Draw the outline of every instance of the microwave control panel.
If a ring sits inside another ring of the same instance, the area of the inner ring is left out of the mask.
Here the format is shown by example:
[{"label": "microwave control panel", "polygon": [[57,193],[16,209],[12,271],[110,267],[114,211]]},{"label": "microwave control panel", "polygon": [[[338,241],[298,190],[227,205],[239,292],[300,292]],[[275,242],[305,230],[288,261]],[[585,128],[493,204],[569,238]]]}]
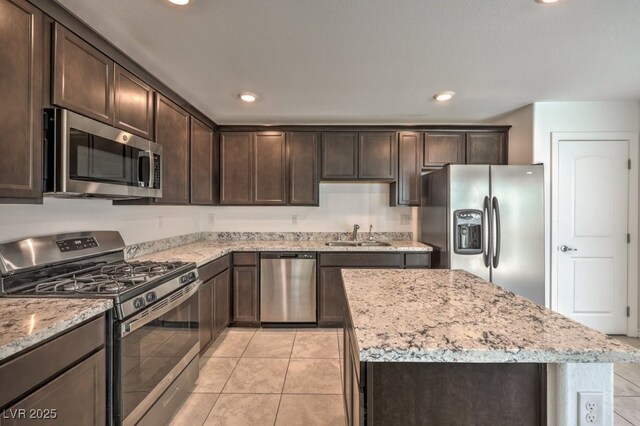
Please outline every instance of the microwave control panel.
[{"label": "microwave control panel", "polygon": [[154,155],[154,163],[153,177],[152,188],[156,189],[160,189],[161,185],[161,159],[159,155],[153,154],[151,155]]}]

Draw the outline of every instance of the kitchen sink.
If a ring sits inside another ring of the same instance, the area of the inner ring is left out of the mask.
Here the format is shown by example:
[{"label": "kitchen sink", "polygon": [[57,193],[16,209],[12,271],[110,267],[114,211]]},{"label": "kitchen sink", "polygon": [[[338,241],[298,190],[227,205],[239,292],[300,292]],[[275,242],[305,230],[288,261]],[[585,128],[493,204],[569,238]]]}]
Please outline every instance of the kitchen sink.
[{"label": "kitchen sink", "polygon": [[358,242],[352,241],[332,241],[324,244],[330,246],[354,247],[361,246],[369,246],[373,247],[380,246],[391,246],[391,244],[387,242],[373,241]]}]

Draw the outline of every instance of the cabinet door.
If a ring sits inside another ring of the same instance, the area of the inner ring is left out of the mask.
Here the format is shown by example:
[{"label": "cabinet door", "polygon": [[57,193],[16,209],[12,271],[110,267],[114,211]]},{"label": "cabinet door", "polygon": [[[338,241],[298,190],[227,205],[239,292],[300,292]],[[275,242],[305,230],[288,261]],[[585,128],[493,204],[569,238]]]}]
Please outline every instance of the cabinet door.
[{"label": "cabinet door", "polygon": [[398,177],[396,182],[391,186],[392,205],[407,206],[420,206],[421,166],[422,134],[417,132],[401,132],[398,136]]},{"label": "cabinet door", "polygon": [[240,133],[230,132],[221,134],[220,145],[220,204],[232,204],[247,205],[252,203],[252,188],[251,181],[252,169],[251,165],[252,159],[252,133]]},{"label": "cabinet door", "polygon": [[162,187],[163,195],[161,199],[157,199],[156,202],[166,204],[189,204],[189,114],[178,106],[166,98],[158,94],[156,98],[156,124],[155,128],[156,142],[163,146],[162,159]]},{"label": "cabinet door", "polygon": [[388,180],[395,179],[396,175],[397,159],[397,140],[395,132],[372,132],[368,133],[359,133],[359,160],[358,175],[359,179]]},{"label": "cabinet door", "polygon": [[154,112],[154,92],[151,87],[121,67],[115,64],[115,126],[126,131],[140,136],[149,140],[154,140],[153,126],[154,122],[153,118]]},{"label": "cabinet door", "polygon": [[113,124],[114,120],[114,62],[96,49],[59,24],[55,22],[54,45],[54,70],[53,103],[57,105],[106,123]]},{"label": "cabinet door", "polygon": [[285,134],[281,132],[260,132],[254,134],[253,141],[253,170],[252,174],[253,196],[253,204],[285,205],[286,201],[286,141]]},{"label": "cabinet door", "polygon": [[257,267],[249,267],[244,266],[233,268],[233,287],[234,309],[233,316],[234,322],[241,323],[251,323],[259,321],[258,308],[259,304],[258,285],[258,278]]},{"label": "cabinet door", "polygon": [[319,206],[319,150],[318,133],[312,132],[293,132],[288,135],[289,190],[289,197],[288,204],[293,205],[304,205]]},{"label": "cabinet door", "polygon": [[358,134],[355,132],[324,132],[322,135],[322,179],[329,180],[340,180],[357,179],[358,175]]},{"label": "cabinet door", "polygon": [[493,164],[495,165],[507,164],[507,138],[505,133],[501,132],[493,132],[491,133],[467,133],[466,138],[466,164]]},{"label": "cabinet door", "polygon": [[214,338],[213,323],[214,308],[213,304],[214,294],[214,280],[210,279],[202,284],[199,290],[199,325],[200,351],[202,352],[212,340]]},{"label": "cabinet door", "polygon": [[42,12],[24,0],[0,0],[0,38],[2,45],[0,52],[1,75],[0,82],[0,156],[0,197],[7,198],[38,199],[42,197],[42,126],[44,33]]},{"label": "cabinet door", "polygon": [[426,132],[424,138],[423,161],[423,167],[439,167],[448,164],[464,164],[465,160],[464,144],[465,145],[464,133],[434,132]]},{"label": "cabinet door", "polygon": [[209,205],[213,205],[218,189],[216,186],[217,180],[213,173],[218,169],[215,165],[217,161],[217,149],[214,131],[198,120],[192,117],[191,120],[191,157],[190,180],[191,195],[190,200],[191,204]]},{"label": "cabinet door", "polygon": [[320,326],[342,325],[343,321],[343,309],[345,301],[340,270],[342,268],[334,267],[325,267],[320,268],[319,291],[319,311],[318,322]]},{"label": "cabinet door", "polygon": [[229,269],[214,277],[214,315],[213,322],[214,338],[216,338],[222,333],[229,323],[229,310],[231,290],[230,287],[230,274]]},{"label": "cabinet door", "polygon": [[[55,409],[57,417],[51,422],[57,424],[100,425],[106,424],[106,371],[105,366],[106,362],[105,351],[102,349],[9,408],[13,412],[17,410],[26,410],[27,414],[31,410],[38,410]],[[2,424],[15,425],[36,422],[35,420],[28,421],[3,417]],[[41,421],[47,424],[47,419]]]}]

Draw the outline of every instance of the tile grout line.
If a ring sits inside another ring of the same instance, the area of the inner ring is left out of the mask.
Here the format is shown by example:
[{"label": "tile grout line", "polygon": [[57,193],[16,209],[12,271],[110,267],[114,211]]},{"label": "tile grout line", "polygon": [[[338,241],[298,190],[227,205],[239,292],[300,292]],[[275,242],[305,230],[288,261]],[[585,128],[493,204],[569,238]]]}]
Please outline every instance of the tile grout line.
[{"label": "tile grout line", "polygon": [[296,329],[294,333],[294,339],[291,348],[288,360],[287,369],[286,369],[283,383],[282,388],[280,394],[278,405],[276,412],[276,415],[274,421],[274,426],[275,426],[277,421],[284,391],[284,387],[285,387],[288,374],[288,370],[290,365],[291,360],[291,356],[293,352],[293,348],[294,348],[297,337],[298,330]]},{"label": "tile grout line", "polygon": [[[255,335],[255,330],[253,334],[247,343],[245,347],[233,368],[231,372],[226,380],[224,385],[221,390],[219,395],[222,395],[224,390],[226,387],[233,373],[239,364],[246,350],[253,339]],[[219,400],[216,400],[216,405],[218,401]]]},{"label": "tile grout line", "polygon": [[636,424],[629,420],[621,414],[615,411],[614,412],[614,421],[615,419],[615,414],[616,414],[622,418],[629,423],[635,426],[637,426]]}]

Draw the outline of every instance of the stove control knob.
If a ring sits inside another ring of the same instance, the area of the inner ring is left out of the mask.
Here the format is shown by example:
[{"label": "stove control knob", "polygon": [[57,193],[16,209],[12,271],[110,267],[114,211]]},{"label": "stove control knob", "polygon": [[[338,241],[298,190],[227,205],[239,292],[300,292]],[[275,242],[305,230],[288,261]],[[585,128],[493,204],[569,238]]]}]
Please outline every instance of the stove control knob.
[{"label": "stove control knob", "polygon": [[157,298],[157,296],[155,292],[153,290],[145,295],[145,298],[147,303],[151,303],[155,301]]},{"label": "stove control knob", "polygon": [[143,308],[145,305],[145,300],[141,297],[135,298],[133,302],[134,308],[139,309]]},{"label": "stove control knob", "polygon": [[196,277],[196,276],[195,272],[192,272],[188,274],[189,278],[190,281],[194,281]]},{"label": "stove control knob", "polygon": [[180,277],[180,282],[181,284],[185,284],[187,282],[188,278],[188,276],[186,275],[184,275]]}]

